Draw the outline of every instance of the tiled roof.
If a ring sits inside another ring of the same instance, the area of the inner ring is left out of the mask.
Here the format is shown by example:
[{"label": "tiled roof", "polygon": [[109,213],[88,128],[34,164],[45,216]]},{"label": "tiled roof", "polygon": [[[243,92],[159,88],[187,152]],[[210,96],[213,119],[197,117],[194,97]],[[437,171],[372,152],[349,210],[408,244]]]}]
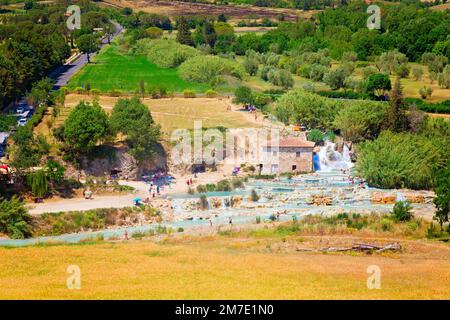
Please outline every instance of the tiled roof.
[{"label": "tiled roof", "polygon": [[[309,141],[296,137],[282,137],[279,139],[278,146],[280,148],[299,147],[308,148],[312,148],[316,145],[314,144],[316,143]],[[277,147],[277,143],[275,142],[270,141],[269,143],[268,141],[267,147]]]}]

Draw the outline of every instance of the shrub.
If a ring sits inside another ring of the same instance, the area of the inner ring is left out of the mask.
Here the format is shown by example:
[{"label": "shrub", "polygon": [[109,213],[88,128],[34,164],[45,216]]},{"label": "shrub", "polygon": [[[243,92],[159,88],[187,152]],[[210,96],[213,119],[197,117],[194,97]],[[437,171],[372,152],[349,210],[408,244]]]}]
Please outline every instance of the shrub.
[{"label": "shrub", "polygon": [[211,81],[218,76],[225,75],[229,75],[237,78],[242,79],[245,73],[242,67],[237,62],[215,56],[196,56],[186,61],[180,66],[179,71],[180,76],[185,80],[206,83]]},{"label": "shrub", "polygon": [[420,80],[422,78],[423,72],[422,68],[418,67],[414,67],[416,68],[412,68],[412,73],[416,81]]},{"label": "shrub", "polygon": [[253,202],[257,202],[260,198],[256,191],[253,189],[251,192],[251,197],[250,197]]},{"label": "shrub", "polygon": [[350,75],[348,71],[343,67],[339,67],[338,69],[330,71],[323,76],[323,81],[333,90],[335,90],[344,87],[344,82],[346,78]]},{"label": "shrub", "polygon": [[217,92],[214,90],[210,89],[205,92],[205,96],[209,98],[213,98],[217,97]]},{"label": "shrub", "polygon": [[194,98],[196,97],[196,93],[192,90],[189,90],[187,89],[183,91],[183,94],[184,98]]},{"label": "shrub", "polygon": [[200,206],[202,210],[207,210],[208,208],[208,202],[207,198],[205,194],[202,194],[200,197]]},{"label": "shrub", "polygon": [[256,224],[260,224],[261,222],[261,218],[262,217],[258,216],[256,218]]},{"label": "shrub", "polygon": [[152,27],[154,26],[147,28],[146,31],[147,35],[152,39],[156,39],[160,38],[163,34],[163,30],[157,27]]},{"label": "shrub", "polygon": [[395,221],[407,221],[411,220],[412,216],[412,215],[411,211],[412,207],[408,202],[404,201],[397,201],[395,204],[391,213],[392,216]]},{"label": "shrub", "polygon": [[423,87],[419,89],[419,93],[422,98],[422,99],[426,99],[431,97],[433,91],[431,87],[423,86],[425,87]]},{"label": "shrub", "polygon": [[313,64],[310,69],[309,76],[310,79],[314,81],[322,81],[324,77],[324,76],[329,69],[326,67],[322,65],[318,64]]},{"label": "shrub", "polygon": [[230,191],[232,190],[231,185],[229,180],[222,180],[218,182],[216,188],[217,191]]},{"label": "shrub", "polygon": [[31,224],[31,216],[28,214],[23,202],[16,196],[13,196],[9,201],[5,199],[0,199],[0,232],[5,233],[10,237],[14,239],[20,239],[25,238],[31,236],[32,231]]},{"label": "shrub", "polygon": [[307,137],[309,141],[314,141],[312,142],[318,143],[323,142],[324,138],[324,137],[323,133],[319,130],[318,129],[314,129],[309,132]]},{"label": "shrub", "polygon": [[249,87],[243,86],[239,86],[235,91],[235,97],[234,102],[237,103],[245,104],[249,104],[253,103],[253,98],[252,91]]}]

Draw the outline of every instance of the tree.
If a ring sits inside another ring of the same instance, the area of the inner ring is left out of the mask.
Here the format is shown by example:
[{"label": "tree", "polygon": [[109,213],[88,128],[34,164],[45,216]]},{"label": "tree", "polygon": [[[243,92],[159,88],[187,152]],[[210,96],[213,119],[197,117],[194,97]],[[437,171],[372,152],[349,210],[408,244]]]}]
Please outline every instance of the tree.
[{"label": "tree", "polygon": [[219,14],[219,15],[217,19],[218,22],[227,22],[227,18],[224,13],[223,13]]},{"label": "tree", "polygon": [[27,183],[31,190],[34,196],[38,198],[43,198],[47,193],[49,188],[48,185],[48,179],[44,171],[42,170],[37,170],[39,171],[32,172],[27,175]]},{"label": "tree", "polygon": [[443,72],[438,75],[438,82],[439,86],[443,88],[448,89],[450,88],[450,66],[448,65],[447,65]]},{"label": "tree", "polygon": [[310,79],[314,81],[322,81],[324,77],[324,76],[328,70],[328,68],[322,65],[318,64],[313,64],[310,69],[309,76]]},{"label": "tree", "polygon": [[314,141],[312,142],[318,143],[322,142],[324,139],[324,135],[320,130],[316,129],[312,129],[309,133],[307,137],[309,141]]},{"label": "tree", "polygon": [[416,67],[412,69],[412,73],[416,81],[421,80],[422,76],[423,76],[423,72],[422,68],[418,67]]},{"label": "tree", "polygon": [[431,97],[433,91],[431,87],[423,86],[425,87],[423,87],[419,89],[419,93],[422,98],[422,99],[426,99]]},{"label": "tree", "polygon": [[389,76],[386,74],[380,73],[376,73],[378,74],[372,74],[368,76],[366,83],[366,92],[372,95],[377,97],[381,97],[385,95],[390,89],[391,91],[391,82]]},{"label": "tree", "polygon": [[141,102],[137,97],[130,99],[119,99],[115,105],[111,117],[111,127],[114,132],[119,132],[126,135],[126,141],[130,149],[130,154],[134,156],[137,160],[144,160],[151,157],[153,154],[159,141],[160,135],[160,128],[154,122],[148,107],[141,103]]},{"label": "tree", "polygon": [[252,91],[249,87],[243,86],[239,86],[235,91],[235,101],[236,103],[245,104],[249,104],[253,103],[253,98]]},{"label": "tree", "polygon": [[44,78],[33,84],[31,92],[29,93],[27,97],[30,103],[30,104],[38,106],[42,103],[45,104],[49,104],[50,100],[50,93],[53,87],[54,81],[49,78]]},{"label": "tree", "polygon": [[246,55],[244,62],[244,67],[248,74],[252,76],[256,75],[257,72],[259,67],[259,63],[256,57],[255,57],[251,55]]},{"label": "tree", "polygon": [[406,201],[397,201],[395,204],[391,213],[392,216],[395,221],[400,221],[402,222],[411,220],[413,216],[411,212],[412,206]]},{"label": "tree", "polygon": [[[403,54],[397,51],[398,50],[395,50],[387,52],[381,54],[376,63],[376,65],[380,71],[385,72],[391,74],[397,70],[400,66],[400,65],[404,65],[408,62],[408,58]],[[400,69],[405,69],[405,66],[404,66]]]},{"label": "tree", "polygon": [[97,144],[108,136],[110,132],[110,128],[108,116],[97,102],[90,103],[81,101],[70,113],[65,123],[63,136],[66,146],[79,153],[89,153]]},{"label": "tree", "polygon": [[153,39],[157,39],[162,37],[161,36],[163,35],[163,30],[157,27],[150,27],[146,29],[146,32],[149,37],[149,38]]},{"label": "tree", "polygon": [[115,30],[114,24],[108,23],[103,26],[103,32],[104,32],[106,37],[109,45],[111,43],[111,39],[114,34]]},{"label": "tree", "polygon": [[204,41],[204,43],[208,45],[212,48],[214,48],[215,42],[216,44],[217,36],[216,31],[215,31],[213,23],[207,21],[203,23],[202,29],[202,33]]},{"label": "tree", "polygon": [[16,239],[20,239],[28,237],[32,235],[31,222],[32,218],[28,213],[23,203],[15,194],[9,201],[5,199],[0,198],[0,232],[8,234],[11,238]]},{"label": "tree", "polygon": [[183,16],[181,16],[177,21],[177,38],[176,38],[179,43],[191,46],[194,44],[187,19]]},{"label": "tree", "polygon": [[443,229],[443,224],[449,221],[450,205],[450,161],[445,168],[440,170],[436,172],[435,177],[435,185],[434,189],[436,196],[433,201],[436,207],[436,211],[433,219],[438,221],[442,231]]},{"label": "tree", "polygon": [[145,95],[145,84],[144,80],[140,80],[139,85],[139,92],[141,95],[143,99]]},{"label": "tree", "polygon": [[87,58],[89,64],[90,62],[90,54],[97,52],[100,44],[99,45],[99,40],[97,35],[91,34],[85,34],[78,37],[77,42],[77,46],[80,51],[81,52],[87,55]]},{"label": "tree", "polygon": [[401,63],[403,64],[399,64],[395,69],[395,73],[397,76],[401,78],[405,78],[409,76],[410,71],[410,67],[409,67],[408,63]]},{"label": "tree", "polygon": [[404,104],[402,88],[398,77],[391,92],[389,103],[388,113],[388,117],[387,122],[390,129],[395,132],[401,132],[407,129],[407,119],[404,108]]},{"label": "tree", "polygon": [[336,90],[340,88],[344,87],[344,82],[347,76],[349,75],[347,71],[342,67],[337,68],[339,69],[329,71],[329,72],[324,75],[323,80],[327,85],[329,85],[332,90]]}]

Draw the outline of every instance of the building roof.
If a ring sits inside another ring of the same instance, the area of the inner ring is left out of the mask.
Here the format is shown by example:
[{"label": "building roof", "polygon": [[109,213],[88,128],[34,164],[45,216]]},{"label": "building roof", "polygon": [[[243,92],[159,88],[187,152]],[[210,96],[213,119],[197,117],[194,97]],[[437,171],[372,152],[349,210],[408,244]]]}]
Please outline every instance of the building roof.
[{"label": "building roof", "polygon": [[312,148],[316,145],[314,144],[316,143],[309,141],[296,137],[281,137],[278,143],[273,143],[272,141],[268,142],[267,147],[292,148]]}]

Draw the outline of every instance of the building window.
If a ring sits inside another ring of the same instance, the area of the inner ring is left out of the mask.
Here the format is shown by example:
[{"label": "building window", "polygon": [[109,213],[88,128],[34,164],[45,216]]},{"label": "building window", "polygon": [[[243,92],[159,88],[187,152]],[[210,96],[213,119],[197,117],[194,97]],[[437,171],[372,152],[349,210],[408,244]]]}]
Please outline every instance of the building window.
[{"label": "building window", "polygon": [[277,151],[273,151],[272,154],[273,156],[277,156]]},{"label": "building window", "polygon": [[292,165],[292,171],[293,171],[297,170],[297,165]]},{"label": "building window", "polygon": [[300,157],[301,156],[301,152],[296,152],[296,157]]}]

